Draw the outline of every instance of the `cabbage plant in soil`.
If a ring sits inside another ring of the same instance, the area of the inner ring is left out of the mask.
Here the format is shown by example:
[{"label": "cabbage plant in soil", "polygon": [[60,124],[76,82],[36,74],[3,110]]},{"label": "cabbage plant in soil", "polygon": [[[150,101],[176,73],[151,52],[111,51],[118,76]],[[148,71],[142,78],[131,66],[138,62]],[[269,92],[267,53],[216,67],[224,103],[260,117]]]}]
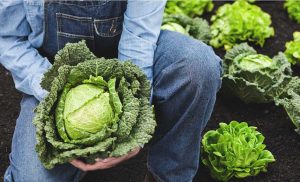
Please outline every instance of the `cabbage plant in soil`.
[{"label": "cabbage plant in soil", "polygon": [[224,72],[223,79],[223,83],[222,87],[224,92],[231,95],[234,95],[246,103],[264,103],[273,102],[275,97],[280,96],[285,90],[286,85],[288,84],[291,78],[292,71],[289,63],[283,53],[280,53],[272,59],[264,55],[258,53],[251,47],[246,43],[234,46],[231,50],[227,51],[223,64]]},{"label": "cabbage plant in soil", "polygon": [[110,59],[98,58],[93,55],[86,46],[84,42],[66,44],[66,46],[55,55],[55,61],[52,68],[45,74],[42,83],[42,87],[50,92],[36,109],[36,115],[34,119],[34,123],[36,127],[36,135],[37,139],[36,150],[43,165],[48,169],[53,168],[56,164],[60,164],[68,162],[73,159],[79,158],[92,163],[96,157],[104,158],[110,156],[122,156],[135,148],[143,145],[150,140],[154,131],[156,124],[154,117],[153,109],[149,103],[150,91],[150,84],[146,77],[140,69],[129,61],[125,62],[121,62],[115,59]]},{"label": "cabbage plant in soil", "polygon": [[244,178],[248,176],[254,176],[262,172],[266,172],[268,164],[275,161],[275,159],[271,152],[265,149],[266,145],[263,143],[265,138],[261,133],[256,130],[257,128],[253,126],[248,126],[247,122],[241,122],[233,121],[228,124],[224,123],[220,123],[218,129],[209,131],[203,136],[202,143],[203,154],[202,155],[202,161],[210,170],[212,177],[218,180],[223,181],[227,181],[234,177],[239,178]]},{"label": "cabbage plant in soil", "polygon": [[236,96],[245,103],[266,103],[273,102],[277,105],[283,106],[296,128],[296,132],[300,133],[300,82],[300,78],[292,75],[291,66],[286,57],[283,53],[280,53],[272,59],[264,55],[258,53],[246,43],[238,45],[234,46],[231,50],[227,51],[223,64],[224,71],[222,89],[223,93]]},{"label": "cabbage plant in soil", "polygon": [[194,18],[191,18],[187,16],[183,15],[165,15],[163,19],[163,24],[161,28],[161,29],[166,30],[175,31],[183,34],[188,35],[196,39],[205,42],[203,43],[208,43],[211,39],[211,32],[210,27],[207,21],[203,19],[198,17]]}]

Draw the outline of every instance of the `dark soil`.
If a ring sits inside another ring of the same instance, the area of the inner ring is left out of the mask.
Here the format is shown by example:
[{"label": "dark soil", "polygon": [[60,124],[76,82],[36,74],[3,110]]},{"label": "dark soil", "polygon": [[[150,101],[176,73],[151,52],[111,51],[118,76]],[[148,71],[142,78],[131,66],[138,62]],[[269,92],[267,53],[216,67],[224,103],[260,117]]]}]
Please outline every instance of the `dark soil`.
[{"label": "dark soil", "polygon": [[[269,166],[267,173],[262,173],[255,177],[250,177],[239,181],[264,182],[268,181],[289,182],[296,182],[300,181],[300,136],[294,132],[294,127],[282,107],[277,107],[273,104],[257,105],[246,105],[237,100],[233,99],[229,100],[223,96],[219,95],[214,112],[209,122],[206,130],[215,129],[219,122],[228,122],[232,120],[242,121],[246,121],[251,125],[257,126],[259,131],[263,133],[266,138],[265,141],[267,147],[274,155],[277,161]],[[14,88],[11,75],[0,66],[0,177],[1,182],[6,168],[9,164],[8,157],[10,150],[10,146],[16,119],[18,115],[21,96]],[[267,55],[272,56],[276,55],[280,51],[284,51],[285,42],[291,40],[293,31],[300,30],[300,25],[296,24],[291,20],[289,20],[286,11],[284,11],[282,2],[259,2],[257,3],[264,10],[272,15],[273,26],[275,27],[276,35],[275,37],[268,39],[263,49],[256,46],[258,51]],[[86,182],[91,181],[132,182],[142,181],[146,171],[146,160],[147,146],[137,157],[117,167],[107,170],[91,172],[82,180]],[[210,177],[209,172],[202,164],[194,181],[209,182],[213,181]],[[222,57],[224,54],[224,50],[215,50]],[[294,68],[295,75],[300,75],[300,69]],[[225,2],[216,2],[216,8]],[[205,18],[209,18],[211,14],[207,14]]]}]

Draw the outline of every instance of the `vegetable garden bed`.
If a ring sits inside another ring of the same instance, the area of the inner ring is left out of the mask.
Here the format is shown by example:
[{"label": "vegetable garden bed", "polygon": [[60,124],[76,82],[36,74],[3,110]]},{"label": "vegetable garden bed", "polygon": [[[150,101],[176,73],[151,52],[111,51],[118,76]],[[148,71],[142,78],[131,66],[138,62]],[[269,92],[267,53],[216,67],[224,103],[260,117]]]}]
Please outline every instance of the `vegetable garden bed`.
[{"label": "vegetable garden bed", "polygon": [[[260,105],[256,104],[247,105],[236,99],[229,99],[219,94],[214,112],[208,124],[206,130],[216,129],[219,122],[228,122],[232,120],[243,121],[247,121],[249,125],[256,126],[261,133],[266,137],[265,142],[267,149],[271,151],[276,158],[276,162],[269,165],[267,173],[262,173],[255,177],[250,177],[243,180],[235,180],[238,181],[295,181],[299,181],[300,177],[300,136],[294,130],[294,126],[290,120],[282,107],[278,107],[273,104],[264,104]],[[8,155],[10,151],[10,145],[15,124],[16,119],[19,111],[19,103],[21,98],[21,94],[16,92],[10,75],[1,66],[0,71],[0,165],[0,179],[1,181],[8,163]],[[255,4],[260,6],[263,10],[271,15],[272,19],[272,25],[275,30],[275,36],[266,40],[264,47],[254,46],[257,51],[271,57],[275,56],[278,52],[285,50],[285,43],[293,39],[293,32],[300,29],[300,25],[288,18],[288,14],[283,8],[283,2],[257,2]],[[142,181],[146,171],[146,160],[147,146],[137,157],[115,168],[107,170],[92,172],[87,175],[83,181],[109,181],[117,182],[122,181]],[[200,169],[194,181],[209,182],[213,181],[206,167],[200,164]],[[213,12],[209,13],[205,13],[204,18],[208,20],[218,7],[227,2],[214,2],[215,6]],[[293,66],[294,75],[300,76],[300,70],[298,66]],[[223,58],[226,51],[220,49],[216,49],[217,54]]]}]

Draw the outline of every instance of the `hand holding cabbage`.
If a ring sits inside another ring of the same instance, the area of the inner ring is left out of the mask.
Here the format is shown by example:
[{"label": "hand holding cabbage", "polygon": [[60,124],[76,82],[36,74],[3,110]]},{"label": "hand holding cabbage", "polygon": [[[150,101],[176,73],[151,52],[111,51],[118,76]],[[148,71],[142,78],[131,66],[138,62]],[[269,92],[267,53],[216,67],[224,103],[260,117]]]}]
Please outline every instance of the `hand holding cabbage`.
[{"label": "hand holding cabbage", "polygon": [[143,145],[150,140],[154,131],[156,124],[154,117],[153,108],[149,105],[150,89],[150,84],[146,77],[138,67],[129,62],[121,62],[115,59],[111,59],[97,58],[89,51],[84,42],[73,44],[69,44],[56,55],[53,67],[46,73],[42,83],[42,87],[49,91],[49,95],[39,105],[36,110],[36,115],[34,122],[36,129],[37,141],[36,150],[42,163],[46,168],[50,169],[57,164],[65,163],[77,158],[83,159],[87,162],[95,162],[94,158],[118,157],[126,154],[134,149]]}]

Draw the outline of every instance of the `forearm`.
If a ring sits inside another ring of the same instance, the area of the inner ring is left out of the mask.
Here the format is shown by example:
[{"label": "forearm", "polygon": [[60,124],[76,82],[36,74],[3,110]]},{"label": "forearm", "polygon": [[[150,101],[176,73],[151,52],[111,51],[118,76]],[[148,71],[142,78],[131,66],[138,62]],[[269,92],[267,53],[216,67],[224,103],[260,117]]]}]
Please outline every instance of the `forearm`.
[{"label": "forearm", "polygon": [[11,72],[16,88],[22,92],[26,93],[26,94],[35,96],[39,100],[43,99],[46,95],[46,91],[42,89],[40,85],[40,81],[43,75],[48,69],[51,65],[49,61],[41,56],[36,49],[32,47],[32,46],[29,42],[22,38],[12,37],[0,37],[0,42],[6,45],[5,51],[2,46],[2,49],[0,57],[0,62],[5,68]]},{"label": "forearm", "polygon": [[124,18],[123,30],[119,46],[119,60],[130,60],[141,68],[147,76],[149,80],[152,80],[153,74],[152,68],[153,64],[154,57],[154,53],[156,49],[156,43],[158,39],[160,33],[160,29],[162,21],[163,13],[166,1],[165,0],[157,1],[147,1],[129,0],[128,3],[127,9],[125,13]]},{"label": "forearm", "polygon": [[[40,81],[44,73],[51,65],[48,60],[40,55],[36,49],[36,47],[41,46],[43,40],[37,38],[38,34],[41,38],[43,34],[42,29],[36,30],[37,25],[33,28],[27,20],[27,18],[23,0],[15,0],[13,1],[0,1],[0,62],[5,68],[11,72],[13,78],[15,83],[15,87],[22,92],[35,96],[39,100],[43,99],[46,93],[40,86]],[[34,47],[32,41],[33,38],[40,40],[35,42]],[[31,41],[27,40],[31,38]],[[41,27],[43,26],[41,22]]]}]

